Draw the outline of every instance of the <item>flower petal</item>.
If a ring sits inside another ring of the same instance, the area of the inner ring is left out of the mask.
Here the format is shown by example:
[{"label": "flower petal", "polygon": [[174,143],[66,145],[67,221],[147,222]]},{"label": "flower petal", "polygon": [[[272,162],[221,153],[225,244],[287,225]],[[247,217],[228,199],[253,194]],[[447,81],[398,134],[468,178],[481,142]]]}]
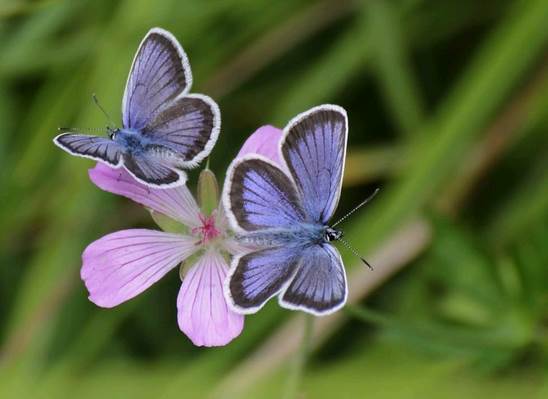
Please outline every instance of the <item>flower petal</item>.
[{"label": "flower petal", "polygon": [[123,168],[115,169],[101,163],[98,163],[95,167],[89,170],[89,176],[93,183],[105,191],[124,196],[134,201],[163,214],[190,227],[196,227],[200,225],[199,212],[199,208],[188,188],[184,185],[173,188],[163,189],[157,189],[148,187],[138,182]]},{"label": "flower petal", "polygon": [[282,130],[272,126],[268,125],[261,127],[254,132],[246,141],[238,154],[237,159],[249,153],[254,153],[262,155],[270,159],[276,163],[281,165],[279,151],[279,143],[282,137]]},{"label": "flower petal", "polygon": [[107,235],[92,243],[86,248],[82,256],[83,264],[81,271],[81,277],[89,292],[89,299],[98,306],[110,308],[134,297],[145,290],[199,248],[196,244],[196,238],[144,229],[131,229],[117,232]]},{"label": "flower petal", "polygon": [[[235,238],[227,234],[221,242],[222,248],[230,254],[235,255],[255,249],[255,247],[249,245],[245,245]],[[218,230],[222,232],[226,232],[229,228],[229,222],[221,200],[218,205],[217,209],[215,213],[215,225]]]},{"label": "flower petal", "polygon": [[223,291],[223,285],[228,269],[227,263],[219,253],[213,250],[208,250],[188,272],[184,279],[177,299],[178,317],[178,323],[180,328],[191,340],[196,346],[220,346],[225,345],[240,334],[243,328],[244,317],[231,311],[226,302]]}]

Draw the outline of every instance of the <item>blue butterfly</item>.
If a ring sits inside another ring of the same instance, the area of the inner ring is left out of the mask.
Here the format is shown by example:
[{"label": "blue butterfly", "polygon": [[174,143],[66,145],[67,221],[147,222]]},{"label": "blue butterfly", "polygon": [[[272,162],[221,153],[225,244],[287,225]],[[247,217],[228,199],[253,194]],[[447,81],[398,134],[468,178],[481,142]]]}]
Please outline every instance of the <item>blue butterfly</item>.
[{"label": "blue butterfly", "polygon": [[258,250],[234,256],[225,286],[225,295],[232,308],[239,313],[255,313],[271,298],[277,294],[281,307],[300,310],[317,315],[326,315],[342,307],[347,299],[347,280],[340,254],[330,242],[341,239],[342,232],[329,226],[328,222],[336,210],[341,190],[347,142],[348,124],[345,109],[335,105],[321,105],[299,115],[290,121],[284,130],[279,151],[283,166],[278,166],[260,155],[252,154],[236,160],[229,167],[223,198],[223,203],[230,221],[242,242],[258,246]]},{"label": "blue butterfly", "polygon": [[122,128],[108,128],[109,138],[73,133],[63,133],[54,138],[54,143],[70,154],[96,160],[115,168],[123,167],[140,182],[153,187],[171,187],[186,183],[186,174],[182,169],[187,169],[197,166],[210,152],[217,140],[220,128],[220,113],[218,105],[209,97],[201,94],[188,94],[192,84],[192,74],[187,56],[178,42],[172,34],[160,28],[153,28],[147,34],[141,43],[133,61],[125,89],[122,106]]}]

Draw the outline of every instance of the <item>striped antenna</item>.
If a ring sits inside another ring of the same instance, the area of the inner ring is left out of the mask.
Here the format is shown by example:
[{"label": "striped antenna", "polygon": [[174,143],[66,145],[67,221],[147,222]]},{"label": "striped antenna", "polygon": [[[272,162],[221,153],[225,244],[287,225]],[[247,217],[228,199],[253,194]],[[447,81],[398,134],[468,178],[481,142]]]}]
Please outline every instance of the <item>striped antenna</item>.
[{"label": "striped antenna", "polygon": [[372,266],[360,255],[358,253],[352,245],[341,237],[340,236],[337,240],[341,242],[345,247],[347,249],[361,260],[370,270],[374,270]]},{"label": "striped antenna", "polygon": [[342,222],[346,219],[356,211],[367,203],[371,200],[373,199],[380,189],[376,188],[374,192],[364,200],[358,205],[340,219],[337,222],[330,226],[331,227],[333,228]]},{"label": "striped antenna", "polygon": [[59,127],[58,130],[61,133],[69,132],[78,133],[87,133],[104,132],[108,130],[108,128],[84,128],[64,127]]},{"label": "striped antenna", "polygon": [[106,111],[101,105],[95,93],[93,93],[92,96],[92,98],[97,107],[100,109],[105,116],[106,117],[111,129],[115,129],[116,127],[115,123],[112,120],[110,116]]}]

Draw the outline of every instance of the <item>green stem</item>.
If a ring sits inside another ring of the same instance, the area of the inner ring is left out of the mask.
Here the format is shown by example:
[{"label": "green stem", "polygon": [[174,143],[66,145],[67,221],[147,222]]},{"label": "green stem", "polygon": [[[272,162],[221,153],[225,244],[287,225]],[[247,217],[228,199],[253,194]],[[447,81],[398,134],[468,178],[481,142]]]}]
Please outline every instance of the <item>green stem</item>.
[{"label": "green stem", "polygon": [[310,348],[312,333],[314,318],[312,315],[304,314],[304,328],[301,345],[295,357],[286,385],[285,391],[283,397],[285,399],[294,399],[298,397],[299,389],[304,372]]}]

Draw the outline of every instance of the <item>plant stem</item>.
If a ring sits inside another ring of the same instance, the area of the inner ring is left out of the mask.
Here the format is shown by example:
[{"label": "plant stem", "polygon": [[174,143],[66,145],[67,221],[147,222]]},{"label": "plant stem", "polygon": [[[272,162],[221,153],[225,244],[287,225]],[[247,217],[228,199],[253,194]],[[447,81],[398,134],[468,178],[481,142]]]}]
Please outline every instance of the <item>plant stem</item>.
[{"label": "plant stem", "polygon": [[314,320],[314,316],[305,313],[304,318],[304,325],[301,344],[297,352],[292,366],[290,372],[283,397],[285,399],[294,399],[298,398],[299,389],[306,365],[308,354],[310,350],[312,331]]}]

